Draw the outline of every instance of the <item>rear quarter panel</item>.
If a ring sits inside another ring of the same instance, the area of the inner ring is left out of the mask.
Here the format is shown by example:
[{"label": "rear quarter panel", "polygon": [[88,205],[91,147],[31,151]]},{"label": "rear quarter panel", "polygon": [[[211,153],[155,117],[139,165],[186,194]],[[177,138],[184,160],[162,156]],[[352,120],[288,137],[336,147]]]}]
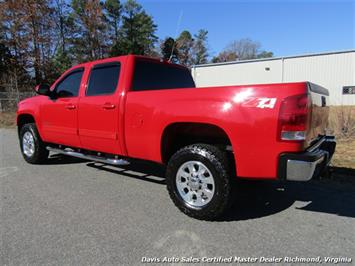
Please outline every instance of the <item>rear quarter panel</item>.
[{"label": "rear quarter panel", "polygon": [[172,123],[183,122],[192,122],[212,124],[223,129],[231,141],[235,158],[237,175],[241,177],[254,178],[276,178],[278,157],[281,152],[292,151],[300,151],[303,146],[299,143],[281,142],[277,140],[278,114],[282,99],[288,96],[303,93],[307,91],[306,83],[295,83],[291,84],[281,84],[238,86],[204,88],[176,89],[153,91],[127,92],[125,119],[125,139],[128,156],[143,159],[162,162],[161,153],[161,140],[164,129]]}]

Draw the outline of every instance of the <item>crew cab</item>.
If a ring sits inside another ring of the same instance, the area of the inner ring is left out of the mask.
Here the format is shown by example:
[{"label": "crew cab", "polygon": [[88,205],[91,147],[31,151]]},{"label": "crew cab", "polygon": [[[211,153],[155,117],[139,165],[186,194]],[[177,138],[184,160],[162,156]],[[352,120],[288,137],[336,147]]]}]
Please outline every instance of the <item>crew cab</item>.
[{"label": "crew cab", "polygon": [[200,219],[215,219],[223,214],[231,203],[235,178],[307,181],[316,176],[327,166],[334,152],[336,144],[334,137],[325,135],[328,117],[328,90],[308,82],[196,88],[188,68],[161,60],[142,56],[128,55],[80,64],[69,69],[52,85],[40,84],[35,89],[38,95],[19,102],[17,114],[17,123],[21,150],[24,158],[28,163],[37,164],[44,162],[51,152],[63,154],[114,165],[128,164],[131,159],[147,160],[166,165],[166,183],[171,198],[177,207],[187,215]]}]

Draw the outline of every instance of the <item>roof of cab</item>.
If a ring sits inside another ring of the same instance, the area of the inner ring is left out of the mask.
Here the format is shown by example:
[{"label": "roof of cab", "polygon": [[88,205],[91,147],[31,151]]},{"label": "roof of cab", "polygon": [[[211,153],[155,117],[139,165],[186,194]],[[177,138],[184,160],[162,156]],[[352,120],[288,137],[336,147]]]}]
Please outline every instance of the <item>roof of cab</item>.
[{"label": "roof of cab", "polygon": [[138,55],[130,54],[128,55],[124,55],[120,56],[112,57],[101,59],[90,61],[85,62],[71,67],[69,70],[73,70],[73,69],[87,66],[89,64],[94,64],[107,63],[115,61],[115,59],[122,59],[130,57],[148,60],[150,61],[154,61],[166,64],[169,64],[180,67],[187,68],[186,66],[179,64],[172,63],[167,60],[162,59],[162,58],[146,56],[144,55]]}]

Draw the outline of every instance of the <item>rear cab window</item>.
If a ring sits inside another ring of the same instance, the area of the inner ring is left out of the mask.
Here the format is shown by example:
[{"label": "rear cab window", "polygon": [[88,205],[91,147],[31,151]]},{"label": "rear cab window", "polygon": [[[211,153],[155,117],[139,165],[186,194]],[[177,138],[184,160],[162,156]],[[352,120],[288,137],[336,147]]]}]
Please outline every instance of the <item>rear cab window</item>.
[{"label": "rear cab window", "polygon": [[115,62],[113,63],[107,63],[95,65],[92,69],[89,78],[88,86],[86,92],[86,96],[108,95],[113,94],[116,90],[119,81],[119,77],[121,68],[120,62]]},{"label": "rear cab window", "polygon": [[188,88],[195,88],[195,84],[192,77],[190,72],[187,68],[177,65],[169,64],[150,60],[138,59],[135,62],[133,79],[131,91],[161,90],[169,89]]}]

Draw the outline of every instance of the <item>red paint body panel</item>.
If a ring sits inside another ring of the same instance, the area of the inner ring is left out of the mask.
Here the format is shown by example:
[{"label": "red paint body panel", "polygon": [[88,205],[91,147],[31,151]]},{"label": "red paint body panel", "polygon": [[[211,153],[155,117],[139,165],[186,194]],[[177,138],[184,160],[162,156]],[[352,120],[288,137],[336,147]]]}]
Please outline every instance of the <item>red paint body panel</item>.
[{"label": "red paint body panel", "polygon": [[278,111],[281,100],[277,100],[274,108],[259,109],[254,106],[244,106],[246,102],[235,102],[234,99],[247,90],[251,91],[254,97],[276,97],[280,99],[295,94],[304,93],[306,89],[304,84],[300,83],[291,85],[287,84],[225,87],[169,90],[142,92],[128,92],[126,106],[125,120],[126,124],[125,133],[128,156],[156,161],[161,161],[160,149],[162,134],[165,128],[172,123],[183,122],[190,122],[205,123],[217,126],[225,131],[231,141],[237,164],[237,175],[245,177],[272,178],[276,177],[278,156],[281,152],[291,151],[290,152],[302,150],[300,143],[277,142]]},{"label": "red paint body panel", "polygon": [[[119,127],[119,113],[121,89],[120,83],[118,83],[115,93],[110,95],[86,96],[85,94],[91,70],[96,63],[87,63],[85,67],[86,69],[82,82],[84,84],[83,88],[80,92],[79,108],[78,115],[78,132],[80,137],[81,147],[86,149],[113,154],[122,154],[120,144],[120,140],[118,136],[121,129]],[[125,60],[117,58],[113,60],[111,59],[101,60],[100,63],[118,62],[122,64]],[[119,79],[120,80],[125,79],[122,70]]]},{"label": "red paint body panel", "polygon": [[44,98],[39,108],[41,126],[42,138],[49,142],[55,142],[60,141],[59,144],[64,144],[69,146],[80,147],[80,142],[78,134],[77,136],[77,131],[78,97],[71,98],[61,98],[54,101]]},{"label": "red paint body panel", "polygon": [[[288,96],[307,93],[307,86],[306,82],[300,83],[218,87],[206,88],[176,89],[150,91],[130,91],[135,61],[138,56],[123,56],[84,64],[75,67],[84,67],[85,71],[82,80],[78,97],[52,100],[44,96],[40,96],[25,100],[19,104],[18,115],[25,114],[30,114],[34,117],[41,135],[44,141],[130,157],[153,161],[162,162],[161,147],[162,136],[165,128],[172,124],[182,122],[190,122],[203,123],[214,125],[224,130],[231,142],[236,162],[237,175],[243,177],[276,179],[278,158],[279,154],[283,152],[297,152],[303,150],[303,142],[284,142],[277,140],[277,133],[279,110],[281,101]],[[85,96],[86,89],[91,67],[97,63],[117,62],[121,62],[121,71],[118,86],[114,94],[101,96]],[[258,104],[262,98],[271,98],[276,99],[272,107],[261,108]],[[114,104],[115,108],[107,110],[101,107],[106,103]],[[78,107],[73,110],[64,109],[67,104],[73,104]]]}]

